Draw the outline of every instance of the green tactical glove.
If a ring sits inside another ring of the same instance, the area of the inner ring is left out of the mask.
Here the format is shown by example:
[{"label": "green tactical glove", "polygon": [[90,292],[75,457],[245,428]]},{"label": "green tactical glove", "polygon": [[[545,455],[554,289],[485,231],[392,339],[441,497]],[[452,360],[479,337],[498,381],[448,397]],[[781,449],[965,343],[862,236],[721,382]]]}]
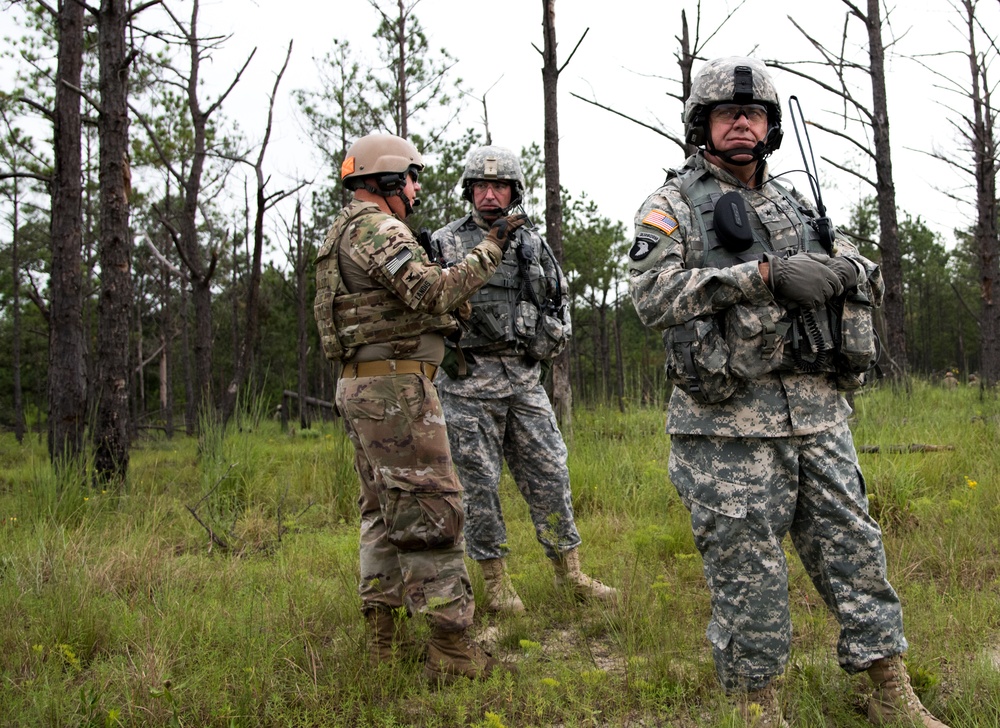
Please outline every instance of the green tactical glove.
[{"label": "green tactical glove", "polygon": [[843,287],[844,291],[848,291],[856,287],[858,276],[857,266],[845,257],[832,257],[825,264],[836,273]]},{"label": "green tactical glove", "polygon": [[786,305],[809,309],[814,309],[824,305],[830,299],[841,294],[844,288],[839,275],[824,262],[804,253],[799,253],[786,258],[770,255],[765,255],[770,269],[769,279],[771,288],[776,298]]},{"label": "green tactical glove", "polygon": [[527,220],[527,216],[523,214],[515,214],[496,220],[492,225],[486,239],[496,244],[505,252],[508,247],[513,234],[517,229],[524,225]]}]

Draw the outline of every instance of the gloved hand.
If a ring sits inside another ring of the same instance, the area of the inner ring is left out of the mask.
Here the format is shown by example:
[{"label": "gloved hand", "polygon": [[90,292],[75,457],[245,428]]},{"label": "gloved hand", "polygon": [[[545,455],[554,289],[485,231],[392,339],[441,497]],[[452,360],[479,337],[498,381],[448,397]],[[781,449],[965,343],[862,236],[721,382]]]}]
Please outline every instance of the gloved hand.
[{"label": "gloved hand", "polygon": [[857,286],[858,273],[857,266],[845,257],[832,257],[825,264],[836,273],[845,291],[852,289]]},{"label": "gloved hand", "polygon": [[492,225],[486,239],[491,241],[498,245],[502,251],[506,251],[514,232],[523,225],[524,225],[528,218],[523,214],[515,214],[496,220]]},{"label": "gloved hand", "polygon": [[782,303],[808,309],[813,309],[824,305],[826,301],[843,293],[844,287],[838,274],[823,261],[804,253],[799,253],[787,258],[767,255],[766,259],[769,265],[769,280],[771,288],[775,295]]}]

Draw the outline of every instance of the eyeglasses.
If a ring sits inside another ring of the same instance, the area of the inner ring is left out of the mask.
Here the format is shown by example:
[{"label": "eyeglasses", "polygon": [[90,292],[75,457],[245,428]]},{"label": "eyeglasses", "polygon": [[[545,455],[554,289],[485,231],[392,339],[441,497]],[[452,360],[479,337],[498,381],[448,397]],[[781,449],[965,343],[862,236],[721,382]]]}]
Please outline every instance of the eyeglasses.
[{"label": "eyeglasses", "polygon": [[736,121],[741,116],[745,116],[749,123],[759,123],[767,120],[768,114],[766,107],[756,104],[747,105],[731,104],[719,104],[712,108],[709,115],[711,120],[730,123]]},{"label": "eyeglasses", "polygon": [[407,172],[408,175],[414,184],[418,183],[418,178],[419,174],[417,169],[413,167],[410,167]]},{"label": "eyeglasses", "polygon": [[484,181],[480,180],[472,183],[472,188],[474,192],[483,193],[490,189],[497,193],[511,189],[510,188],[510,183],[505,181]]}]

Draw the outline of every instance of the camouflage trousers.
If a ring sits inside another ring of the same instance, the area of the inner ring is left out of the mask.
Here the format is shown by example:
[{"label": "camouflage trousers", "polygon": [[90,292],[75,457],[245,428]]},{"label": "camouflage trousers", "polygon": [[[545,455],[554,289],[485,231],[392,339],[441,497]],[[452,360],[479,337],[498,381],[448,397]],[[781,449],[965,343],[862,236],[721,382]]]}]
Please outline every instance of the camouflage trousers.
[{"label": "camouflage trousers", "polygon": [[473,592],[464,561],[462,487],[453,469],[443,415],[435,388],[421,373],[392,376],[345,378],[338,382],[336,400],[355,450],[355,467],[360,479],[360,593],[363,609],[379,606],[394,609],[405,605],[411,613],[423,613],[433,626],[455,632],[471,626],[474,610]]},{"label": "camouflage trousers", "polygon": [[906,651],[900,602],[886,575],[886,563],[880,528],[868,514],[866,490],[848,426],[843,422],[828,430],[808,436],[776,438],[737,438],[672,435],[669,475],[689,512],[695,541],[704,561],[704,572],[711,595],[712,615],[706,634],[712,645],[718,677],[727,692],[760,689],[783,671],[789,657],[792,631],[789,609],[787,564],[781,540],[788,534],[808,574],[841,628],[836,649],[840,666],[852,673],[866,669],[874,660]]},{"label": "camouflage trousers", "polygon": [[478,399],[446,393],[441,395],[455,467],[465,490],[465,536],[468,555],[478,561],[505,556],[508,550],[506,529],[500,502],[499,485],[504,459],[518,488],[528,505],[536,536],[548,558],[557,558],[560,553],[577,547],[581,540],[575,525],[567,461],[567,450],[547,396],[542,385],[506,397]]}]

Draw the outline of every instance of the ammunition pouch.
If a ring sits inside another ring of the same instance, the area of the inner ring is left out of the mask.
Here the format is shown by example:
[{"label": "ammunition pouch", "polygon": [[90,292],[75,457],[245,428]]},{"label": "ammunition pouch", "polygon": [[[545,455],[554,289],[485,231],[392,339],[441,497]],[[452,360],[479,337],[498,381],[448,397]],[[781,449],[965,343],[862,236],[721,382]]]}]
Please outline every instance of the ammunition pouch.
[{"label": "ammunition pouch", "polygon": [[857,389],[865,383],[867,373],[877,366],[880,353],[879,339],[874,327],[873,316],[874,307],[868,294],[859,288],[846,294],[838,303],[834,310],[837,320],[834,333],[839,336],[836,345],[835,363],[838,376],[838,388],[846,390]]},{"label": "ammunition pouch", "polygon": [[726,309],[724,323],[725,338],[730,352],[729,368],[734,376],[744,379],[752,379],[767,373],[787,366],[785,359],[786,343],[792,324],[789,320],[784,309],[776,303],[772,302],[763,305],[753,306],[739,304]]},{"label": "ammunition pouch", "polygon": [[560,354],[565,348],[570,336],[569,327],[559,318],[548,313],[541,313],[534,337],[529,342],[527,348],[527,355],[533,359],[540,361],[551,360]]},{"label": "ammunition pouch", "polygon": [[692,320],[665,330],[663,335],[666,355],[666,373],[669,380],[700,404],[717,404],[727,399],[736,391],[740,380],[733,375],[729,367],[730,351],[716,315]]}]

